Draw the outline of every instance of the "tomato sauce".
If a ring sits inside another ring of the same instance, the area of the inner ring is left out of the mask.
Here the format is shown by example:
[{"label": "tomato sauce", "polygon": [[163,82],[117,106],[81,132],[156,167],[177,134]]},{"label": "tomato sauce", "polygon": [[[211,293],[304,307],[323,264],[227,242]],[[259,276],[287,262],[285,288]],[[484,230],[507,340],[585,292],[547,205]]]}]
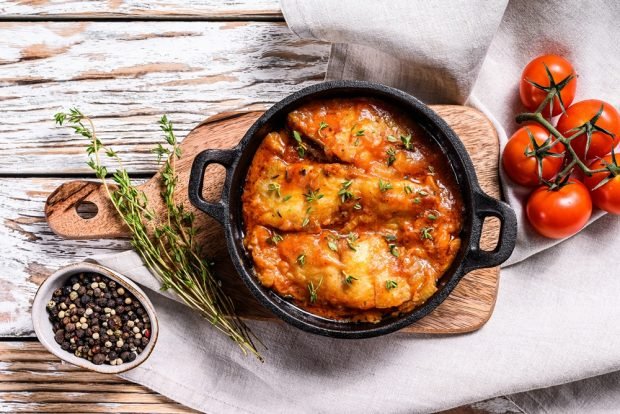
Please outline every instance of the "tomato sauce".
[{"label": "tomato sauce", "polygon": [[319,100],[305,104],[288,114],[286,125],[266,135],[253,160],[247,176],[242,197],[246,236],[244,242],[253,259],[255,273],[261,283],[309,312],[336,320],[377,322],[386,315],[409,311],[422,304],[437,290],[437,282],[453,261],[460,247],[460,234],[462,223],[462,201],[446,157],[421,127],[387,104],[373,99],[356,98]]}]

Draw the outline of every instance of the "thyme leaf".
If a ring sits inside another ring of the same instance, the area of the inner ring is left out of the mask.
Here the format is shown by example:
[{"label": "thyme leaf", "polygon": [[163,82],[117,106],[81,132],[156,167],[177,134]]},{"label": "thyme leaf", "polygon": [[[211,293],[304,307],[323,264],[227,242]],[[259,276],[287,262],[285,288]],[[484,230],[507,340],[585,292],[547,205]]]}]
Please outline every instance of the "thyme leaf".
[{"label": "thyme leaf", "polygon": [[380,191],[383,192],[385,192],[393,188],[392,184],[390,182],[386,181],[385,182],[381,179],[379,179],[379,183],[378,183]]},{"label": "thyme leaf", "polygon": [[322,284],[323,278],[321,277],[316,287],[314,285],[312,281],[308,284],[308,289],[310,296],[310,302],[314,304],[317,301],[318,297],[318,292]]}]

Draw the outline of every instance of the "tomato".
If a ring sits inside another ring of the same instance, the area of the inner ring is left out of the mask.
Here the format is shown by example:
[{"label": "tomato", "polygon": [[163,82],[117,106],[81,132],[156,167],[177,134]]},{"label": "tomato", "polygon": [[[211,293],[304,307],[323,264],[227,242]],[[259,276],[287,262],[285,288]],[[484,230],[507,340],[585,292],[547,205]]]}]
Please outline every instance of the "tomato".
[{"label": "tomato", "polygon": [[[542,145],[548,138],[550,134],[545,128],[539,125],[528,125],[517,130],[512,136],[504,149],[502,159],[503,166],[505,171],[512,180],[519,184],[526,186],[535,186],[540,184],[538,173],[538,161],[536,157],[526,155],[526,151],[533,151],[533,148],[528,131],[534,136],[535,141],[538,145]],[[544,156],[542,160],[542,177],[547,180],[553,178],[559,171],[562,165],[563,157]],[[558,143],[548,151],[551,153],[562,153],[565,149],[563,144]]]},{"label": "tomato", "polygon": [[[593,191],[591,191],[591,195],[594,205],[603,210],[615,214],[620,214],[620,175],[614,175],[612,172],[608,171],[594,174],[590,177],[584,178],[584,184],[591,190],[599,184],[604,179],[611,177],[605,184]],[[604,168],[608,164],[612,164],[612,156],[610,154],[602,159],[593,161],[588,167],[593,170]],[[620,156],[615,159],[620,161]]]},{"label": "tomato", "polygon": [[[522,103],[529,111],[533,112],[540,106],[547,96],[549,90],[543,90],[527,81],[533,82],[543,87],[548,88],[552,85],[545,68],[545,64],[549,70],[556,85],[559,84],[569,76],[575,74],[573,67],[566,59],[556,55],[544,55],[536,58],[529,63],[524,69],[521,78],[519,91]],[[574,100],[577,82],[574,76],[559,92],[565,107],[568,107]],[[553,100],[553,116],[560,114],[562,111],[557,95]],[[542,112],[543,116],[549,117],[550,113],[550,105],[546,105]]]},{"label": "tomato", "polygon": [[568,237],[580,231],[591,216],[592,208],[592,201],[588,190],[580,181],[572,180],[559,189],[551,190],[546,186],[539,187],[529,197],[526,207],[526,214],[530,223],[538,233],[546,237],[556,239]]},{"label": "tomato", "polygon": [[571,146],[582,160],[591,159],[604,156],[611,152],[611,149],[617,145],[620,138],[620,115],[616,109],[611,105],[603,101],[591,99],[578,102],[566,109],[566,113],[561,116],[558,121],[557,128],[566,138],[574,134],[571,130],[582,126],[592,119],[600,110],[603,106],[603,111],[598,119],[595,123],[595,125],[613,134],[614,138],[600,131],[594,131],[592,134],[590,147],[587,154],[584,154],[587,138],[585,133],[572,141]]}]

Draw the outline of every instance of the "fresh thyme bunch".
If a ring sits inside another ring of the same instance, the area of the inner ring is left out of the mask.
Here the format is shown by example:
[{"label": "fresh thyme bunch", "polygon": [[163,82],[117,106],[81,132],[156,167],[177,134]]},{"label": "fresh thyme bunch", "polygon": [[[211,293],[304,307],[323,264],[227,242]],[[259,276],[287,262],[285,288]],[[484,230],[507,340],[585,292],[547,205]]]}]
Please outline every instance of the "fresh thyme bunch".
[{"label": "fresh thyme bunch", "polygon": [[[197,311],[217,329],[239,345],[244,354],[251,353],[263,360],[254,343],[257,339],[241,319],[235,315],[233,302],[222,290],[220,281],[213,275],[209,262],[202,253],[195,239],[197,229],[194,225],[194,215],[174,200],[174,192],[178,179],[175,170],[175,162],[181,155],[181,150],[174,134],[172,124],[165,115],[160,119],[159,124],[165,138],[166,146],[160,144],[153,150],[158,156],[158,162],[165,158],[161,175],[161,196],[166,206],[166,217],[157,217],[149,204],[145,193],[132,184],[126,169],[117,153],[102,143],[97,137],[93,121],[73,107],[68,113],[61,112],[54,115],[57,125],[70,124],[75,133],[89,139],[90,143],[87,148],[88,164],[102,182],[109,198],[132,234],[131,243],[151,272],[161,280],[162,290],[172,289],[188,306]],[[101,153],[118,163],[118,168],[111,176],[116,186],[109,185],[107,168],[101,162]]]}]

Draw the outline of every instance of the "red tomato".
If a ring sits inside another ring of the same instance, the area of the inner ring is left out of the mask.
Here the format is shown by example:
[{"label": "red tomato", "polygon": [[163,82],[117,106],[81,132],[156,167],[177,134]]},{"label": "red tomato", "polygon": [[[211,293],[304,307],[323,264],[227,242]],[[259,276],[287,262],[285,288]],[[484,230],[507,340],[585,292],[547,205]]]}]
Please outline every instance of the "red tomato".
[{"label": "red tomato", "polygon": [[591,216],[592,208],[592,201],[588,190],[580,181],[572,180],[559,189],[551,190],[546,186],[539,187],[529,197],[526,207],[526,214],[530,223],[538,233],[549,238],[558,239],[568,237],[580,231]]},{"label": "red tomato", "polygon": [[[544,55],[538,57],[533,60],[525,67],[521,77],[520,86],[520,95],[522,103],[529,111],[533,112],[540,106],[547,96],[549,90],[544,90],[529,82],[533,82],[545,88],[549,88],[551,84],[550,80],[545,68],[545,64],[549,70],[556,85],[559,84],[569,76],[575,73],[571,64],[565,59],[556,55]],[[574,77],[561,89],[560,94],[565,107],[568,107],[572,102],[575,96],[576,86],[576,77]],[[557,95],[553,100],[553,116],[560,114],[562,111]],[[550,105],[547,105],[542,112],[543,116],[549,117],[550,113]]]},{"label": "red tomato", "polygon": [[[594,205],[603,210],[615,214],[620,214],[620,175],[614,175],[611,171],[593,174],[591,177],[584,178],[584,183],[590,190],[598,185],[604,179],[611,177],[605,184],[593,191],[591,191],[591,195]],[[608,164],[612,164],[612,157],[609,155],[601,159],[593,161],[589,166],[591,170],[604,168]],[[620,160],[620,156],[615,159]]]},{"label": "red tomato", "polygon": [[595,125],[613,134],[614,138],[600,131],[594,131],[592,134],[590,147],[587,155],[584,154],[587,138],[585,133],[572,141],[571,146],[582,160],[597,158],[604,156],[611,152],[611,149],[617,145],[620,138],[620,115],[616,109],[611,105],[603,101],[591,99],[578,102],[568,108],[565,113],[558,120],[557,128],[566,138],[575,133],[570,131],[581,126],[593,119],[603,106],[603,111],[600,116]]},{"label": "red tomato", "polygon": [[[549,132],[543,127],[539,125],[528,125],[517,130],[511,137],[503,151],[502,161],[504,169],[510,178],[517,183],[526,186],[535,186],[540,184],[538,173],[538,161],[536,157],[526,155],[526,151],[533,151],[533,148],[528,131],[534,136],[535,141],[538,145],[542,145],[549,137]],[[542,163],[542,177],[547,180],[553,178],[559,171],[562,165],[563,157],[544,156]],[[559,143],[549,150],[550,153],[562,153],[565,149],[563,144]]]}]

